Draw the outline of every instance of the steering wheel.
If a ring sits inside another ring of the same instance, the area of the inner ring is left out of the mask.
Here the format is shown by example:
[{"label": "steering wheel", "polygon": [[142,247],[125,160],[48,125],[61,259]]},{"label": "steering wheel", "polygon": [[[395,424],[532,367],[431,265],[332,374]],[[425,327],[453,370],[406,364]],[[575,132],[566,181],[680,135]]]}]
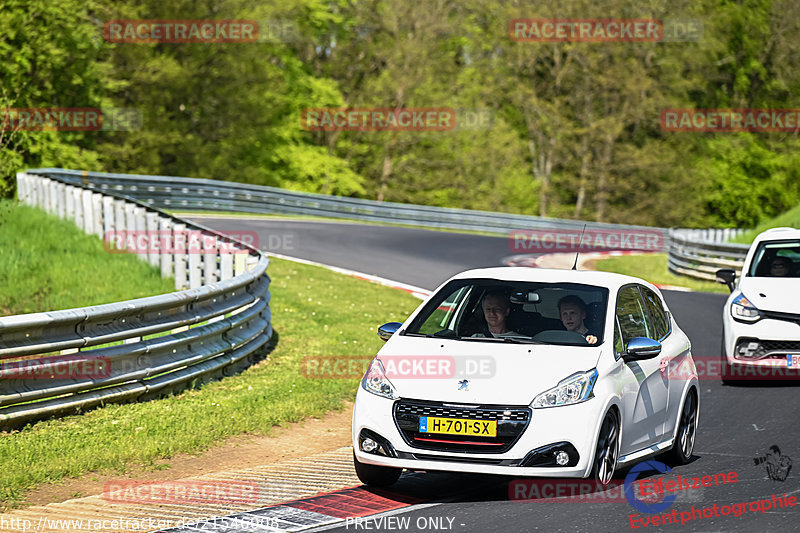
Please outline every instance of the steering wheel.
[{"label": "steering wheel", "polygon": [[582,334],[572,331],[556,330],[545,330],[535,335],[532,339],[532,341],[555,344],[569,344],[590,345]]}]

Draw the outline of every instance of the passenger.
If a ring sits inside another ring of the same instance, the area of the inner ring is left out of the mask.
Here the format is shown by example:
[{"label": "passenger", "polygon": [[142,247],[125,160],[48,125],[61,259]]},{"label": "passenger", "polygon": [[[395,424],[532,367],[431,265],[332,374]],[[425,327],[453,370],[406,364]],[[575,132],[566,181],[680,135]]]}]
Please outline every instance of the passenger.
[{"label": "passenger", "polygon": [[[521,336],[519,333],[509,330],[506,325],[506,321],[510,313],[511,309],[509,298],[503,291],[497,290],[492,291],[488,291],[484,296],[481,304],[489,333],[494,337],[499,338],[517,336]],[[472,337],[486,337],[481,333],[477,333]]]},{"label": "passenger", "polygon": [[589,331],[584,322],[586,315],[586,304],[580,297],[573,295],[569,295],[560,299],[558,303],[559,313],[562,323],[566,329],[583,335],[589,344],[596,344],[598,340],[597,336]]}]

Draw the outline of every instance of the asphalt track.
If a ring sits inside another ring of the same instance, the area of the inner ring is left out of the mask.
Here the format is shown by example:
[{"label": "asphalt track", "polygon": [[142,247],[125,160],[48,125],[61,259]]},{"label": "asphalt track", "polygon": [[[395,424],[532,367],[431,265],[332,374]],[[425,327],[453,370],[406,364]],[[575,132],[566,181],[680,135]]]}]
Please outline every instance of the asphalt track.
[{"label": "asphalt track", "polygon": [[[429,506],[413,506],[398,512],[394,521],[373,519],[332,528],[328,531],[455,531],[459,532],[576,531],[800,531],[798,520],[800,506],[762,512],[749,506],[744,514],[721,516],[722,507],[785,495],[800,498],[800,466],[791,470],[785,481],[770,480],[763,465],[756,465],[754,459],[765,454],[770,446],[777,445],[784,456],[800,458],[800,425],[797,414],[798,386],[791,382],[728,386],[713,378],[700,381],[701,414],[693,460],[687,465],[674,468],[667,479],[707,476],[734,471],[739,475],[735,483],[681,491],[671,508],[658,514],[687,512],[717,505],[719,516],[707,518],[695,513],[684,523],[644,527],[641,522],[631,523],[631,516],[654,517],[638,512],[626,501],[510,501],[508,489],[514,478],[441,474],[405,474],[393,489],[398,492],[437,503]],[[500,266],[502,258],[512,255],[505,238],[356,224],[268,219],[198,219],[199,223],[227,232],[256,231],[261,249],[372,274],[432,290],[456,272],[470,268]],[[719,352],[723,295],[662,291],[679,325],[690,336],[694,356],[717,357]]]}]

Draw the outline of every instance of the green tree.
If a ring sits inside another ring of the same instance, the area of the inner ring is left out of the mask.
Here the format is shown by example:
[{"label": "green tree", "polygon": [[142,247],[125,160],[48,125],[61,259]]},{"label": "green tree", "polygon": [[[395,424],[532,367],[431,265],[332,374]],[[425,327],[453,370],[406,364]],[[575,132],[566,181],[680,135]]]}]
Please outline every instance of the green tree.
[{"label": "green tree", "polygon": [[[5,115],[7,108],[99,107],[105,83],[101,58],[104,46],[98,35],[92,14],[97,5],[95,0],[67,0],[56,2],[45,0],[1,0],[0,8],[0,114]],[[39,131],[28,131],[24,128],[16,128],[0,120],[0,190],[0,195],[7,196],[12,193],[15,173],[27,167],[61,166],[93,170],[101,168],[95,150],[97,132]]]}]

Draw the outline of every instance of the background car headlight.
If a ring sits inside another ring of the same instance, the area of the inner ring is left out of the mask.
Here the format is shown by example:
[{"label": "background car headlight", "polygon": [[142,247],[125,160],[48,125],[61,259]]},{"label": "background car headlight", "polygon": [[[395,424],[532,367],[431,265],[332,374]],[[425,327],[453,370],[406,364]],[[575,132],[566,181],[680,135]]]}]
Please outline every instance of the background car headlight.
[{"label": "background car headlight", "polygon": [[399,397],[395,388],[385,375],[385,370],[380,360],[376,358],[371,363],[362,381],[362,387],[367,391],[377,395],[391,399],[398,399]]},{"label": "background car headlight", "polygon": [[543,408],[575,404],[582,402],[592,397],[593,387],[599,374],[595,368],[589,371],[575,374],[563,380],[556,386],[536,396],[532,403],[532,408]]},{"label": "background car headlight", "polygon": [[761,314],[757,308],[742,294],[739,295],[733,299],[731,306],[731,314],[734,319],[749,322],[755,322],[761,318]]}]

